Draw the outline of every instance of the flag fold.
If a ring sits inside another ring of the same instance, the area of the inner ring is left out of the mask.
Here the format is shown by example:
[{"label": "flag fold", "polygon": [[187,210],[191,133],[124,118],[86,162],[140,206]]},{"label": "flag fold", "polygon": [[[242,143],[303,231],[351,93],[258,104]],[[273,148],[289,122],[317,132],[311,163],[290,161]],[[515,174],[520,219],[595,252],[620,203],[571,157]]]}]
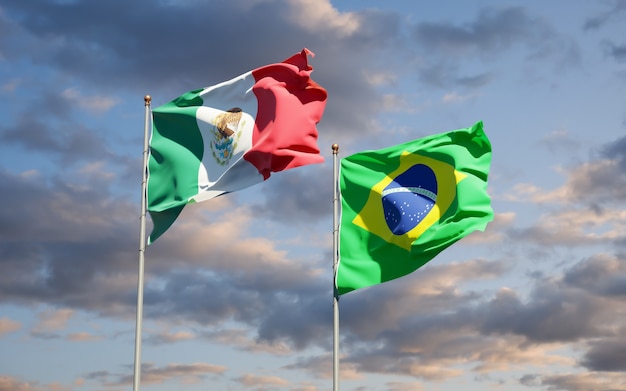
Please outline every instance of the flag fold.
[{"label": "flag fold", "polygon": [[364,151],[342,159],[340,169],[341,216],[339,234],[339,262],[335,277],[337,292],[341,294],[395,279],[415,271],[452,244],[475,230],[483,230],[493,218],[490,198],[486,190],[491,158],[491,144],[484,132],[482,121],[471,127],[434,135],[387,148],[373,151]]}]

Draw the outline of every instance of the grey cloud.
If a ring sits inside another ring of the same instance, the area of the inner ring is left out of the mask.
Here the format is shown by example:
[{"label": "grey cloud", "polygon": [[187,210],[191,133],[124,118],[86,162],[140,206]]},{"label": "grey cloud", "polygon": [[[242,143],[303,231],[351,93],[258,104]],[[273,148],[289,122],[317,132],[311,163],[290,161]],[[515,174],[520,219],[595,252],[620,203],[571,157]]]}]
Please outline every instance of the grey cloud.
[{"label": "grey cloud", "polygon": [[606,376],[606,374],[597,372],[588,372],[584,373],[554,374],[539,376],[541,385],[545,387],[550,391],[587,391],[591,390],[614,391],[623,391],[625,383],[622,378]]},{"label": "grey cloud", "polygon": [[63,163],[68,164],[87,159],[107,158],[112,156],[107,150],[102,139],[84,125],[73,122],[68,122],[52,125],[48,122],[43,122],[41,118],[37,118],[30,115],[22,115],[14,126],[6,127],[4,130],[0,129],[0,140],[19,145],[29,152],[40,152],[51,153],[55,156],[58,156]]},{"label": "grey cloud", "polygon": [[616,61],[619,62],[626,62],[626,44],[621,44],[605,43],[605,53]]},{"label": "grey cloud", "polygon": [[[582,204],[591,213],[599,215],[610,213],[614,205],[626,199],[626,176],[623,171],[626,166],[626,142],[624,138],[620,138],[601,147],[598,152],[587,162],[581,163],[568,167],[566,183],[558,191],[564,201]],[[559,238],[549,236],[542,238],[545,232],[531,231],[522,231],[523,236],[535,238],[541,243],[546,243]],[[559,239],[566,243],[573,238],[564,237]],[[576,244],[571,242],[567,244]]]},{"label": "grey cloud", "polygon": [[[309,224],[312,220],[327,219],[332,214],[333,200],[333,176],[332,171],[325,167],[313,166],[277,174],[270,179],[271,183],[264,187],[263,204],[256,205],[253,209],[260,217],[268,217],[276,221],[297,223],[302,222]],[[327,167],[332,162],[326,162]]]},{"label": "grey cloud", "polygon": [[[79,308],[110,316],[125,317],[134,312],[136,301],[137,220],[138,212],[133,205],[123,201],[115,200],[103,189],[85,188],[57,180],[53,186],[46,182],[26,179],[2,172],[0,178],[3,197],[4,207],[0,213],[1,238],[0,245],[0,262],[5,273],[0,276],[0,295],[4,301],[45,304]],[[312,275],[304,265],[268,267],[267,263],[256,271],[216,270],[198,264],[191,271],[190,266],[156,256],[146,266],[147,281],[144,295],[146,319],[171,318],[185,319],[203,326],[233,320],[258,329],[259,338],[267,340],[285,340],[299,348],[318,341],[326,345],[325,327],[330,321],[330,308],[324,298],[330,296],[330,286]],[[151,279],[153,270],[160,270],[157,280]]]},{"label": "grey cloud", "polygon": [[575,153],[580,150],[581,145],[580,141],[576,139],[571,135],[564,132],[559,132],[550,134],[542,138],[538,143],[538,145],[547,149],[550,153],[554,153],[560,151],[567,151],[571,153]]},{"label": "grey cloud", "polygon": [[[593,284],[575,281],[573,276],[588,273],[595,284],[600,285],[606,276],[608,270],[598,261],[583,260],[564,272],[563,279],[537,279],[528,300],[524,300],[513,290],[502,290],[490,300],[480,295],[462,295],[442,301],[436,305],[429,303],[433,298],[413,298],[415,308],[428,308],[423,314],[418,311],[397,319],[392,315],[391,305],[402,305],[402,298],[385,295],[385,289],[379,289],[376,295],[361,297],[359,302],[367,298],[368,308],[378,308],[376,319],[354,318],[355,308],[346,308],[348,320],[343,323],[344,347],[349,346],[349,362],[364,371],[394,373],[421,377],[426,376],[413,369],[422,365],[448,365],[452,362],[474,362],[477,368],[488,366],[491,361],[507,360],[509,356],[529,349],[533,346],[558,342],[571,342],[598,341],[585,356],[584,363],[592,369],[600,370],[600,364],[619,351],[607,349],[610,340],[616,328],[623,328],[623,323],[611,309],[616,304],[607,302],[588,287]],[[545,375],[529,375],[520,380],[529,385],[547,384]],[[599,262],[600,273],[589,270],[589,262]],[[391,329],[377,319],[390,319],[395,326]],[[503,340],[511,350],[506,352],[501,349]],[[444,371],[435,376],[447,377],[451,374]],[[368,322],[372,325],[366,335]],[[370,344],[363,341],[377,341]],[[358,307],[358,303],[349,303]]]},{"label": "grey cloud", "polygon": [[[471,357],[477,346],[493,337],[523,336],[528,343],[546,343],[558,341],[576,341],[607,335],[606,328],[616,324],[605,306],[591,295],[610,271],[600,263],[592,266],[583,262],[566,272],[564,282],[539,281],[527,303],[514,294],[502,294],[488,301],[483,295],[471,292],[456,291],[451,287],[417,299],[409,294],[412,284],[421,283],[442,268],[430,264],[424,271],[388,285],[342,298],[342,330],[347,347],[353,351],[351,360],[372,371],[382,361],[389,360],[408,371],[407,358],[399,353],[409,346],[424,349],[421,360],[452,360],[456,357]],[[0,194],[12,194],[3,200],[6,206],[0,213],[0,227],[4,227],[0,249],[4,273],[0,278],[0,290],[4,299],[20,302],[44,302],[54,305],[72,306],[115,316],[127,316],[134,311],[136,289],[134,277],[126,279],[121,284],[115,280],[119,275],[136,276],[135,207],[127,202],[112,202],[110,194],[100,189],[79,187],[53,178],[52,182],[43,182],[3,173],[0,183],[7,187]],[[284,341],[298,350],[312,345],[328,347],[330,343],[328,328],[331,323],[330,288],[325,278],[313,276],[306,267],[296,265],[258,268],[254,271],[241,271],[186,264],[157,256],[147,265],[148,281],[145,292],[145,316],[152,319],[183,319],[204,327],[234,320],[256,331],[259,340]],[[492,262],[463,263],[462,273],[466,282],[504,273],[502,265]],[[443,269],[448,277],[461,273],[461,269]],[[361,359],[356,359],[359,347],[366,349]],[[150,280],[153,270],[159,270],[158,279]],[[378,316],[372,319],[371,308],[377,308]],[[411,313],[403,312],[410,299]],[[445,346],[457,346],[455,355]],[[387,325],[393,323],[399,326],[392,331]],[[582,279],[584,273],[598,277]]]},{"label": "grey cloud", "polygon": [[[507,236],[518,242],[522,242],[527,241],[539,246],[573,246],[571,247],[585,246],[597,242],[597,240],[571,232],[549,230],[539,225],[526,228],[516,228],[507,230]],[[530,249],[525,249],[532,255],[533,253],[536,257],[547,258],[549,255],[549,249],[538,247]]]},{"label": "grey cloud", "polygon": [[626,177],[618,164],[601,162],[591,164],[583,170],[572,169],[566,185],[571,192],[569,196],[574,200],[585,202],[593,207],[597,210],[606,210],[612,204],[626,199]]},{"label": "grey cloud", "polygon": [[536,386],[540,385],[539,379],[538,381],[539,376],[535,374],[527,374],[522,376],[519,380],[520,384],[527,386]]},{"label": "grey cloud", "polygon": [[[302,41],[317,53],[316,43],[320,44],[320,56],[325,57],[325,62],[343,66],[353,65],[360,53],[377,46],[384,47],[397,33],[398,28],[388,28],[397,24],[397,16],[373,12],[358,14],[360,29],[347,36],[336,37],[334,29],[320,26],[319,31],[309,32],[291,22],[288,10],[295,5],[282,2],[250,4],[242,1],[194,2],[193,7],[182,4],[114,0],[106,3],[90,4],[79,2],[56,2],[10,1],[4,6],[10,15],[35,36],[48,43],[47,61],[87,82],[107,80],[108,86],[145,87],[155,83],[173,85],[200,81],[215,83],[223,81],[215,77],[232,77],[258,66],[277,61],[301,49]],[[259,47],[258,40],[280,44]],[[330,76],[337,73],[328,68],[323,74]],[[357,58],[347,56],[350,46]],[[245,39],[254,33],[258,41]]]},{"label": "grey cloud", "polygon": [[[345,319],[341,322],[350,332],[351,338],[373,340],[379,337],[378,333],[397,322],[405,323],[418,322],[428,318],[435,312],[446,312],[450,307],[461,311],[467,304],[480,302],[482,296],[478,293],[470,291],[466,292],[455,289],[457,284],[436,283],[440,278],[444,281],[450,278],[454,281],[458,279],[467,282],[492,278],[500,276],[506,272],[507,268],[504,262],[477,260],[453,265],[447,265],[443,266],[430,264],[407,276],[360,292],[350,293],[341,298],[340,302]],[[414,292],[415,287],[424,287],[430,293],[421,295]],[[376,308],[379,313],[376,317],[371,317],[371,308]],[[405,310],[406,306],[411,308],[410,316]]]},{"label": "grey cloud", "polygon": [[[10,47],[6,55],[18,61],[24,57],[45,72],[58,72],[60,77],[76,79],[105,93],[133,92],[150,93],[153,97],[153,105],[160,105],[189,90],[218,83],[254,68],[282,60],[306,46],[317,54],[311,62],[315,69],[312,77],[329,91],[329,100],[320,131],[321,137],[334,136],[333,142],[341,141],[342,135],[371,133],[376,130],[367,119],[382,108],[381,95],[367,80],[367,74],[379,68],[388,69],[402,66],[406,61],[390,62],[389,58],[402,58],[402,41],[399,15],[374,11],[367,11],[350,15],[359,26],[348,34],[327,25],[321,25],[314,32],[292,22],[291,13],[302,13],[298,4],[287,1],[251,3],[243,1],[194,2],[192,7],[182,3],[116,0],[105,3],[12,1],[3,4],[9,19],[20,27],[18,40],[29,43],[31,50]],[[260,41],[274,43],[270,45],[257,45]],[[257,37],[253,42],[247,38],[251,35]]]},{"label": "grey cloud", "polygon": [[530,17],[522,7],[512,7],[500,9],[485,9],[480,13],[475,21],[462,27],[455,26],[448,24],[423,23],[416,26],[413,35],[415,39],[427,48],[438,50],[449,53],[459,54],[471,51],[488,51],[506,48],[513,44],[524,41],[533,36],[532,30],[541,24],[536,20]]},{"label": "grey cloud", "polygon": [[[601,155],[609,159],[614,160],[618,162],[620,168],[624,171],[626,171],[626,137],[623,137],[605,145],[601,151]],[[626,176],[626,173],[621,175]]]},{"label": "grey cloud", "polygon": [[549,283],[539,283],[532,292],[532,300],[525,305],[515,296],[507,294],[497,296],[485,309],[484,322],[480,329],[485,333],[512,333],[524,336],[531,342],[575,341],[585,338],[606,334],[604,327],[596,322],[604,308],[591,297],[581,292],[561,288]]},{"label": "grey cloud", "polygon": [[[445,22],[436,23],[430,22],[417,24],[412,31],[412,37],[428,54],[425,63],[419,66],[421,80],[427,84],[441,87],[455,85],[468,77],[459,76],[455,62],[462,57],[468,61],[480,61],[486,63],[493,56],[503,57],[515,46],[523,45],[526,49],[525,59],[530,62],[549,58],[556,59],[560,72],[567,66],[580,63],[580,56],[576,43],[557,33],[542,19],[533,16],[529,9],[521,7],[495,7],[482,9],[475,20],[462,25],[456,25]],[[484,85],[490,80],[490,73],[484,73],[477,79],[470,78],[467,87],[474,88]]]},{"label": "grey cloud", "polygon": [[600,28],[612,19],[615,19],[622,12],[626,12],[626,1],[622,0],[612,0],[613,6],[608,10],[595,16],[588,18],[585,22],[583,26],[583,30],[594,30]]},{"label": "grey cloud", "polygon": [[618,298],[626,296],[626,269],[623,260],[602,255],[597,255],[595,257],[583,260],[567,271],[564,276],[564,282],[570,286],[585,290],[593,294],[601,296]]},{"label": "grey cloud", "polygon": [[105,138],[110,135],[110,131],[101,129],[97,125],[100,119],[96,117],[84,117],[85,113],[80,106],[68,99],[57,85],[51,83],[47,80],[30,80],[24,87],[26,92],[17,94],[11,100],[10,104],[20,108],[13,109],[10,105],[3,107],[11,113],[0,127],[0,140],[7,146],[13,145],[18,146],[26,153],[33,156],[33,160],[53,158],[64,166],[91,161],[107,160],[116,165],[124,162],[125,158],[114,154]]},{"label": "grey cloud", "polygon": [[55,339],[60,339],[63,337],[59,334],[55,333],[40,332],[36,331],[32,331],[28,334],[32,337],[38,339],[52,340]]},{"label": "grey cloud", "polygon": [[590,349],[586,352],[581,364],[590,370],[597,371],[605,371],[622,372],[626,370],[626,344],[621,338],[612,338],[610,339],[606,339],[592,343]]},{"label": "grey cloud", "polygon": [[488,84],[493,78],[493,75],[488,73],[481,73],[483,74],[478,74],[471,76],[459,77],[456,82],[462,86],[470,88],[478,88]]},{"label": "grey cloud", "polygon": [[429,85],[443,88],[454,85],[453,86],[470,90],[475,90],[487,85],[496,76],[492,73],[484,73],[475,75],[465,76],[459,75],[459,68],[458,64],[441,60],[432,64],[424,65],[420,67],[419,77],[422,82]]},{"label": "grey cloud", "polygon": [[[57,241],[78,242],[85,240],[91,241],[108,237],[116,232],[112,225],[126,220],[125,215],[133,212],[132,205],[109,198],[104,185],[100,188],[87,187],[55,177],[48,178],[36,175],[17,175],[4,171],[0,171],[0,186],[4,208],[0,213],[0,225],[4,240],[13,240],[16,244],[24,238],[36,239],[38,243],[46,244]],[[107,216],[102,215],[103,210],[110,212]],[[137,208],[136,215],[140,214]]]},{"label": "grey cloud", "polygon": [[[626,15],[626,1],[622,0],[614,0],[613,5],[610,9],[596,16],[587,19],[583,27],[584,30],[596,30],[603,27],[610,22],[623,23],[623,16]],[[610,40],[606,40],[602,42],[602,47],[606,55],[618,62],[626,62],[626,44],[622,43],[615,43]]]},{"label": "grey cloud", "polygon": [[[170,364],[160,367],[152,363],[143,363],[141,366],[142,382],[146,384],[150,384],[161,383],[179,377],[195,378],[198,380],[205,380],[210,376],[222,376],[228,369],[223,366],[199,362],[191,364]],[[105,386],[128,386],[132,384],[133,380],[132,371],[126,371],[132,374],[123,374],[106,371],[94,371],[84,375],[85,379],[94,380]]]},{"label": "grey cloud", "polygon": [[266,315],[260,321],[258,335],[260,339],[271,341],[288,339],[296,349],[302,349],[313,344],[327,349],[331,348],[329,327],[332,323],[332,317],[331,294],[327,291],[320,290],[321,293],[314,295],[304,295],[300,294],[281,300],[274,300],[266,311]]},{"label": "grey cloud", "polygon": [[147,317],[165,319],[173,317],[183,318],[202,326],[220,324],[230,319],[257,329],[259,339],[272,342],[283,341],[298,349],[302,349],[314,342],[326,345],[328,341],[327,327],[331,322],[331,309],[328,305],[330,294],[317,280],[307,281],[294,276],[299,286],[288,286],[276,283],[264,290],[253,284],[242,282],[239,277],[225,274],[217,276],[208,271],[197,270],[193,272],[160,275],[159,279],[166,282],[162,288],[147,286],[144,296],[145,300],[145,312]]},{"label": "grey cloud", "polygon": [[107,284],[108,277],[114,280],[119,273],[132,273],[134,268],[127,260],[136,252],[133,239],[134,215],[132,205],[122,202],[110,202],[104,189],[88,189],[57,182],[52,186],[49,182],[17,177],[2,171],[0,175],[4,207],[0,213],[0,226],[2,230],[2,239],[0,243],[0,262],[5,273],[0,276],[0,291],[4,300],[23,302],[42,302],[67,306],[71,305],[104,312],[113,307],[115,302],[124,302],[124,295]]},{"label": "grey cloud", "polygon": [[[220,324],[227,320],[234,320],[255,330],[260,341],[283,342],[299,350],[314,345],[330,350],[331,336],[328,331],[332,321],[331,293],[327,282],[323,279],[311,279],[301,272],[285,270],[284,279],[290,277],[290,282],[273,279],[272,274],[280,275],[280,271],[271,269],[264,271],[259,269],[258,273],[222,273],[218,276],[208,270],[197,270],[186,272],[159,273],[160,284],[147,286],[145,295],[146,317],[166,319],[174,317],[191,321],[201,326]],[[365,302],[361,300],[346,302],[342,299],[342,312],[346,318],[342,323],[347,346],[373,340],[385,340],[393,337],[381,334],[376,337],[367,331],[368,327],[379,327],[399,316],[389,303],[402,299],[402,293],[395,299],[390,296],[391,291],[387,294],[376,294]],[[426,309],[435,306],[443,308],[477,298],[476,294],[459,297],[450,293],[443,294],[424,299],[420,306]],[[380,309],[375,323],[371,318],[371,305]],[[393,346],[398,348],[407,341],[399,340]],[[493,269],[494,264],[484,263],[483,267]],[[414,338],[414,334],[408,332],[407,340]],[[422,329],[406,326],[407,329]],[[435,329],[436,321],[432,323]]]}]

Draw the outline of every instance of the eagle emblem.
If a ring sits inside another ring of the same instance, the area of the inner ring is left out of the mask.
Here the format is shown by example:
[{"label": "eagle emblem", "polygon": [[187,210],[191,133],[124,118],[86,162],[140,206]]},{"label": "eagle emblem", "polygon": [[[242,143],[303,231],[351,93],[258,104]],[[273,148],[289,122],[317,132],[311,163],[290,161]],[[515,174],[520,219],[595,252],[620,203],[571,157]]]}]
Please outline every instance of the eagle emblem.
[{"label": "eagle emblem", "polygon": [[241,135],[241,131],[239,131],[245,123],[245,120],[242,121],[242,109],[236,107],[230,109],[216,117],[215,125],[211,130],[214,139],[210,141],[210,148],[214,159],[217,164],[223,166],[229,163]]}]

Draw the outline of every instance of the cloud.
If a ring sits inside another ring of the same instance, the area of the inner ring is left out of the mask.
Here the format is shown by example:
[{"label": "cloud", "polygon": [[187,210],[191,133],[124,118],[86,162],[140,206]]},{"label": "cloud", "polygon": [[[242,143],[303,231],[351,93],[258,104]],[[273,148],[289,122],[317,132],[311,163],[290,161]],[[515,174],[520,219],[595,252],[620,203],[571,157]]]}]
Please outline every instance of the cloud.
[{"label": "cloud", "polygon": [[21,80],[17,79],[13,79],[4,83],[1,87],[0,85],[0,91],[1,91],[5,93],[10,93],[14,92],[19,85]]},{"label": "cloud", "polygon": [[[287,369],[296,370],[294,369],[304,370],[316,378],[327,379],[332,379],[333,367],[333,356],[330,354],[323,354],[301,358],[297,358],[294,363],[286,366]],[[363,379],[364,375],[359,372],[355,364],[348,360],[346,356],[340,356],[339,374],[339,378],[345,380],[354,380]]]},{"label": "cloud", "polygon": [[38,314],[39,320],[37,324],[34,328],[34,330],[43,332],[50,331],[59,331],[65,329],[67,323],[74,315],[74,310],[67,308],[63,309],[53,310],[45,310]]},{"label": "cloud", "polygon": [[[112,199],[106,191],[55,179],[50,185],[33,175],[19,176],[0,172],[6,197],[0,219],[5,230],[0,250],[4,273],[0,278],[0,290],[4,297],[95,311],[112,315],[131,313],[135,305],[136,271],[134,264],[127,261],[136,257],[135,231],[139,228],[131,221],[138,213],[132,205]],[[227,218],[208,221],[202,214],[183,216],[175,229],[163,238],[162,246],[158,243],[148,249],[149,263],[145,293],[146,314],[150,316],[169,317],[174,314],[201,322],[209,321],[220,322],[233,318],[245,322],[253,322],[263,313],[265,320],[260,322],[264,338],[273,339],[279,335],[268,326],[282,317],[280,310],[289,311],[298,306],[287,297],[279,298],[286,290],[304,301],[312,301],[328,289],[320,289],[319,270],[285,259],[286,253],[278,250],[270,240],[257,237],[245,237],[250,218],[245,208]],[[307,319],[293,319],[305,327],[295,334],[301,345],[321,332],[321,322],[328,317],[320,317],[318,321],[304,325]],[[60,316],[61,312],[47,315],[47,326]],[[42,324],[40,332],[55,330]],[[276,303],[271,312],[268,303]],[[287,328],[289,324],[284,322],[279,328]],[[207,248],[212,250],[207,258]]]},{"label": "cloud", "polygon": [[600,253],[582,260],[564,273],[564,282],[595,295],[607,298],[618,299],[626,295],[626,290],[624,287],[624,281],[626,281],[626,268],[620,258],[606,254]]},{"label": "cloud", "polygon": [[221,375],[228,369],[223,366],[204,363],[180,364],[173,363],[160,368],[150,364],[142,365],[142,381],[148,384],[160,384],[172,378],[179,377],[188,378],[186,381],[194,382],[199,381],[209,374],[214,374]]},{"label": "cloud", "polygon": [[70,119],[57,118],[53,115],[47,116],[24,113],[19,115],[15,123],[0,127],[0,138],[4,143],[17,145],[28,151],[39,153],[47,153],[60,158],[63,163],[68,165],[77,162],[83,162],[88,159],[113,158],[101,136],[91,129]]},{"label": "cloud", "polygon": [[521,7],[511,7],[496,9],[484,9],[480,12],[475,21],[468,23],[464,26],[455,26],[448,23],[421,23],[416,26],[413,32],[413,37],[425,47],[455,55],[465,54],[471,51],[483,52],[496,50],[510,47],[513,43],[523,42],[537,34],[531,30],[531,25],[542,26],[535,20]]},{"label": "cloud", "polygon": [[622,375],[618,374],[609,374],[598,372],[589,372],[587,373],[579,373],[551,374],[540,377],[540,385],[548,387],[548,390],[559,391],[582,391],[595,390],[618,391],[626,388],[626,381]]},{"label": "cloud", "polygon": [[[363,291],[356,302],[350,301],[349,295],[342,299],[342,324],[343,346],[351,355],[341,358],[362,373],[393,373],[433,381],[439,381],[462,375],[456,368],[470,365],[475,372],[485,374],[510,370],[539,371],[535,380],[548,384],[551,372],[548,368],[577,366],[576,359],[562,351],[570,344],[583,347],[585,342],[592,344],[586,353],[583,348],[583,364],[594,370],[608,370],[602,366],[614,359],[613,366],[621,365],[618,348],[608,349],[616,331],[626,325],[613,310],[620,296],[601,290],[603,284],[609,276],[609,286],[616,286],[623,273],[615,258],[599,257],[581,260],[563,271],[560,277],[536,279],[529,296],[525,298],[511,288],[501,288],[495,295],[464,292],[458,287],[460,281],[470,284],[478,279],[487,277],[487,270],[494,272],[493,263],[474,262],[469,264],[440,265],[415,273],[416,281],[398,280],[392,296],[384,284],[375,288],[376,294],[368,295],[373,289]],[[370,312],[367,321],[359,316],[360,304],[366,305]],[[607,376],[600,375],[597,384],[605,383]],[[372,308],[376,308],[377,317],[371,317]],[[533,382],[529,376],[523,382]],[[610,276],[614,276],[615,284],[611,283]],[[414,291],[409,295],[409,287]]]},{"label": "cloud", "polygon": [[[274,220],[295,225],[306,224],[323,219],[328,219],[332,214],[333,186],[333,175],[330,169],[332,162],[327,162],[325,167],[304,167],[294,170],[274,175],[261,189],[263,203],[255,203],[251,210],[257,217],[268,217]],[[315,175],[311,174],[315,169]]]},{"label": "cloud", "polygon": [[288,386],[289,382],[286,380],[277,376],[257,375],[251,374],[247,374],[242,376],[234,379],[245,386],[249,387],[270,386]]},{"label": "cloud", "polygon": [[424,388],[422,384],[418,382],[390,382],[385,385],[388,387],[388,391],[420,391],[424,390]]},{"label": "cloud", "polygon": [[577,164],[571,167],[560,167],[556,170],[565,177],[565,184],[552,190],[542,189],[532,184],[525,183],[516,185],[512,194],[506,197],[510,200],[523,201],[529,201],[537,203],[561,203],[582,204],[592,209],[598,214],[602,214],[608,205],[617,203],[626,200],[626,176],[623,171],[626,167],[625,138],[620,138],[602,146],[596,156],[587,162]]},{"label": "cloud", "polygon": [[0,375],[0,391],[43,391],[46,389],[36,383],[30,382],[25,382],[20,379],[13,377],[4,375]]},{"label": "cloud", "polygon": [[66,339],[70,341],[77,342],[90,342],[99,340],[103,339],[103,337],[86,332],[78,332],[76,333],[70,333],[67,337]]},{"label": "cloud", "polygon": [[341,13],[329,3],[312,0],[291,0],[286,3],[291,4],[291,20],[295,21],[298,26],[300,26],[313,33],[318,33],[320,24],[331,30],[334,30],[339,37],[348,37],[358,32],[362,28],[360,19],[356,13]]},{"label": "cloud", "polygon": [[4,318],[0,318],[0,336],[4,336],[6,334],[14,332],[18,330],[22,327],[21,323],[13,320],[7,317],[2,317]]},{"label": "cloud", "polygon": [[[66,97],[91,109],[104,110],[119,102],[108,98],[112,93],[145,91],[153,95],[153,105],[162,104],[186,91],[218,83],[260,66],[280,61],[302,49],[303,44],[317,54],[312,63],[315,68],[314,79],[329,90],[329,101],[323,123],[333,125],[331,129],[339,135],[372,132],[366,113],[379,111],[377,94],[366,75],[381,69],[391,70],[388,62],[373,67],[365,66],[372,50],[381,52],[381,58],[390,48],[389,43],[399,39],[398,15],[376,11],[349,13],[338,12],[328,1],[233,1],[225,3],[201,2],[127,2],[115,0],[101,4],[88,4],[80,2],[50,2],[43,5],[30,2],[9,1],[3,5],[8,20],[14,27],[16,35],[24,42],[29,42],[28,50],[9,46],[7,56],[17,59],[26,59],[42,71],[31,75],[36,78],[45,73],[82,82],[86,90],[97,90],[80,100],[75,89],[64,87]],[[206,39],[206,37],[222,37],[224,31],[229,31],[228,39]],[[336,73],[337,68],[359,71]],[[232,29],[234,25],[245,25],[246,29]],[[258,42],[272,42],[272,45],[258,45]],[[255,42],[248,39],[252,35],[256,37]],[[115,31],[109,28],[114,21]]]},{"label": "cloud", "polygon": [[[105,188],[95,189],[53,178],[45,181],[34,175],[15,175],[0,171],[4,207],[0,213],[0,225],[3,229],[0,251],[0,262],[5,271],[0,278],[0,290],[5,298],[33,303],[44,303],[69,308],[95,308],[104,304],[100,309],[112,308],[124,295],[124,290],[120,291],[120,282],[128,288],[128,304],[132,303],[130,290],[136,283],[136,277],[127,261],[135,246],[131,221],[136,213],[131,205],[110,198]],[[52,324],[56,311],[43,319],[42,326]],[[117,246],[109,246],[114,241]]]},{"label": "cloud", "polygon": [[626,11],[626,3],[622,0],[612,0],[613,6],[604,12],[598,14],[598,15],[587,18],[583,26],[583,30],[593,30],[598,29],[602,27],[608,22],[615,19],[619,19],[619,14]]},{"label": "cloud", "polygon": [[552,212],[540,215],[538,221],[531,226],[523,229],[513,228],[509,231],[509,236],[518,240],[527,240],[538,245],[555,246],[566,246],[577,247],[595,244],[610,244],[623,237],[622,233],[626,211],[619,211],[614,213],[607,209],[597,210],[590,208],[571,208]]},{"label": "cloud", "polygon": [[[141,366],[141,378],[142,384],[162,384],[169,381],[175,380],[179,380],[185,383],[196,383],[206,379],[209,376],[221,376],[227,371],[227,367],[200,362],[188,364],[171,363],[164,366],[160,367],[152,363],[143,363]],[[91,380],[97,380],[106,386],[125,386],[133,383],[133,375],[120,375],[104,371],[97,371],[86,374],[85,378]]]},{"label": "cloud", "polygon": [[235,347],[237,349],[254,353],[267,353],[276,356],[281,356],[293,354],[293,350],[285,343],[281,341],[268,341],[250,337],[251,329],[242,328],[236,329],[221,329],[217,331],[206,331],[202,333],[202,337],[213,342]]},{"label": "cloud", "polygon": [[530,9],[522,7],[490,7],[481,9],[474,20],[461,25],[456,25],[449,22],[424,22],[416,24],[412,29],[411,37],[425,52],[425,60],[420,66],[421,73],[420,78],[424,84],[447,88],[461,84],[474,88],[485,85],[494,78],[490,71],[472,76],[462,76],[459,72],[458,62],[453,60],[462,58],[466,61],[486,63],[495,56],[499,58],[514,53],[514,48],[523,47],[525,55],[524,60],[528,62],[544,61],[548,58],[555,58],[558,63],[564,65],[560,69],[580,62],[579,50],[575,42],[559,35],[546,21],[533,15]]},{"label": "cloud", "polygon": [[604,45],[605,53],[608,56],[618,62],[626,62],[626,44],[614,44],[610,42],[606,42]]},{"label": "cloud", "polygon": [[505,239],[506,231],[512,227],[517,216],[515,212],[504,212],[500,213],[495,213],[494,220],[490,222],[484,232],[477,231],[464,238],[463,243],[472,244],[485,244],[500,243]]},{"label": "cloud", "polygon": [[600,160],[593,162],[584,164],[570,170],[567,175],[567,181],[563,188],[548,193],[548,197],[553,196],[558,196],[560,190],[569,201],[585,202],[592,204],[605,202],[611,200],[619,202],[626,199],[626,190],[617,184],[626,183],[626,176],[624,176],[617,160]]},{"label": "cloud", "polygon": [[91,111],[95,113],[102,113],[107,111],[117,104],[117,100],[115,98],[102,96],[84,96],[76,88],[69,88],[62,91],[61,96],[80,107]]},{"label": "cloud", "polygon": [[622,137],[618,139],[608,143],[603,146],[601,150],[601,156],[605,157],[611,161],[615,161],[623,172],[615,173],[619,176],[624,176],[623,171],[626,171],[626,137]]},{"label": "cloud", "polygon": [[[302,264],[286,258],[286,251],[278,250],[272,241],[259,237],[250,237],[247,231],[251,217],[245,208],[210,214],[197,213],[195,204],[189,211],[163,239],[148,249],[149,265],[146,269],[145,312],[147,318],[191,320],[204,325],[234,320],[258,328],[258,339],[272,343],[284,343],[302,348],[323,335],[331,315],[322,298],[331,288],[315,265]],[[136,222],[137,210],[130,203],[112,198],[105,188],[99,189],[55,178],[44,182],[36,175],[17,175],[1,172],[5,208],[0,213],[0,226],[5,227],[0,248],[0,261],[5,272],[0,277],[0,292],[7,299],[92,311],[110,316],[126,316],[134,311],[136,303],[136,266],[127,260],[136,258]],[[62,312],[47,313],[37,331],[40,338],[54,338],[53,320],[59,321]],[[215,206],[207,203],[207,212]]]},{"label": "cloud", "polygon": [[606,315],[602,301],[575,289],[567,289],[556,283],[544,282],[536,285],[533,289],[530,301],[525,304],[511,291],[501,291],[486,307],[481,329],[486,334],[494,333],[505,334],[511,333],[525,337],[530,341],[544,343],[574,341],[588,337],[599,337],[609,332],[605,326],[597,322],[601,317]]},{"label": "cloud", "polygon": [[454,91],[444,95],[442,99],[442,102],[447,104],[454,103],[462,102],[466,100],[471,99],[475,96],[471,94],[465,95],[460,95],[456,92]]},{"label": "cloud", "polygon": [[544,136],[540,142],[540,145],[546,148],[551,152],[555,152],[560,150],[575,151],[581,147],[581,143],[566,130],[556,130]]},{"label": "cloud", "polygon": [[152,333],[143,339],[148,343],[159,344],[174,343],[182,341],[191,340],[197,337],[193,332],[187,331],[178,331],[174,332],[168,332]]},{"label": "cloud", "polygon": [[599,341],[595,341],[590,344],[590,349],[586,352],[581,364],[590,370],[595,371],[622,372],[626,369],[626,344],[618,337],[614,338],[609,338]]}]

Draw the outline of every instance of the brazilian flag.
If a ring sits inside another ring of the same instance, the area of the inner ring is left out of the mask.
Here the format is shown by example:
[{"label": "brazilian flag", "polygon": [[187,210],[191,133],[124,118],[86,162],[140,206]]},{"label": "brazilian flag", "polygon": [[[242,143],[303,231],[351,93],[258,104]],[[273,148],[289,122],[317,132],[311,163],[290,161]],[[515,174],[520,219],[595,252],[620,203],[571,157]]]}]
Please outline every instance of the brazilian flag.
[{"label": "brazilian flag", "polygon": [[387,148],[373,151],[364,151],[342,159],[340,169],[341,219],[339,233],[339,261],[335,279],[338,295],[408,275],[425,264],[449,246],[475,230],[483,230],[493,218],[490,198],[486,190],[491,158],[491,144],[484,132],[482,121],[471,127],[434,135]]}]

